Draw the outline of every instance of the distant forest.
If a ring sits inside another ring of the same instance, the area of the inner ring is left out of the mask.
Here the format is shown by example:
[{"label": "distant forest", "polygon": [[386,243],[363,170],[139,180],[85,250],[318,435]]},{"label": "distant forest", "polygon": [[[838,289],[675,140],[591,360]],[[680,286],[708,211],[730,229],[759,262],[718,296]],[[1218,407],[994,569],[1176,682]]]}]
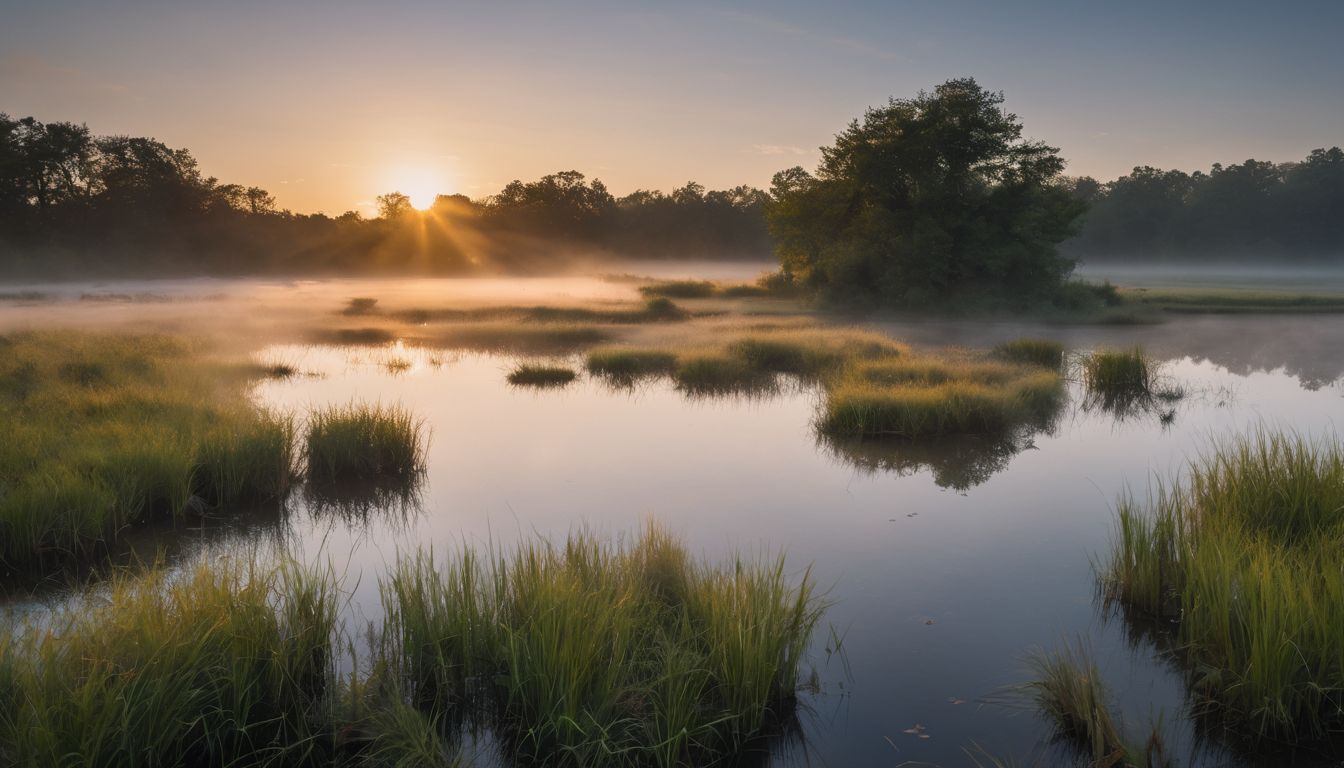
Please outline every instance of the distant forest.
[{"label": "distant forest", "polygon": [[[149,138],[93,135],[85,125],[0,116],[0,273],[50,275],[272,274],[376,272],[455,273],[485,269],[542,271],[583,258],[767,259],[775,251],[764,216],[773,199],[768,192],[747,186],[711,191],[693,181],[668,193],[642,190],[617,198],[600,182],[575,171],[558,172],[531,182],[513,181],[498,194],[476,201],[460,195],[441,196],[428,212],[415,211],[406,197],[394,192],[379,197],[377,218],[351,211],[337,216],[281,211],[269,192],[204,176],[190,153]],[[1194,174],[1143,167],[1106,184],[1087,177],[1060,181],[1088,207],[1075,237],[1063,244],[1064,255],[1089,261],[1167,262],[1228,259],[1344,261],[1344,151],[1314,150],[1302,162],[1279,164],[1251,160]]]},{"label": "distant forest", "polygon": [[711,191],[693,181],[668,193],[640,190],[616,199],[601,182],[574,171],[557,172],[532,182],[513,181],[497,195],[476,201],[460,195],[441,195],[427,212],[415,211],[406,196],[396,192],[379,196],[376,219],[351,211],[335,216],[278,210],[274,196],[262,188],[225,183],[202,174],[190,152],[149,138],[92,135],[85,125],[0,116],[0,274],[205,274],[405,272],[449,274],[480,270],[544,270],[582,258],[599,259],[631,254],[644,258],[767,259],[772,249],[764,218],[767,193],[747,186]]},{"label": "distant forest", "polygon": [[1072,179],[1074,194],[1090,205],[1077,235],[1063,244],[1064,254],[1088,261],[1182,262],[1239,260],[1269,262],[1284,260],[1326,261],[1344,265],[1344,151],[1336,147],[1314,150],[1301,162],[1277,163],[1253,160],[1226,166],[1215,164],[1208,173],[1138,167],[1130,173],[1106,184],[1087,177]]}]

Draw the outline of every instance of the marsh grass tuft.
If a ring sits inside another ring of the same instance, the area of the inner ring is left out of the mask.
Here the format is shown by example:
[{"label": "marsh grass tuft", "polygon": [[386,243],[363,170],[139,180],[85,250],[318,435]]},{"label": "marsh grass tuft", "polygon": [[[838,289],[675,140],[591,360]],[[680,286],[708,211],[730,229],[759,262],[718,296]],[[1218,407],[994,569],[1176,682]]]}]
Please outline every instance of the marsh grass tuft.
[{"label": "marsh grass tuft", "polygon": [[582,533],[557,546],[543,540],[521,546],[513,553],[480,558],[469,549],[445,561],[426,554],[401,559],[382,587],[388,612],[386,649],[409,701],[443,717],[482,717],[523,762],[564,755],[566,763],[670,766],[707,763],[731,754],[787,722],[794,708],[803,657],[824,608],[806,571],[795,585],[781,559],[739,560],[718,568],[694,561],[675,539],[653,527],[633,542],[614,545]]},{"label": "marsh grass tuft", "polygon": [[1344,722],[1344,583],[1337,557],[1344,536],[1344,450],[1334,438],[1319,440],[1261,429],[1253,434],[1217,444],[1190,465],[1184,484],[1161,487],[1145,505],[1128,496],[1119,501],[1117,533],[1101,579],[1107,596],[1134,618],[1176,622],[1176,643],[1193,693],[1224,722],[1248,733],[1290,740],[1313,739],[1338,730]]},{"label": "marsh grass tuft", "polygon": [[427,439],[426,428],[423,422],[401,407],[351,403],[344,406],[332,406],[312,411],[308,418],[305,456],[308,481],[319,486],[329,486],[358,481],[375,481],[381,478],[411,478],[423,472]]},{"label": "marsh grass tuft", "polygon": [[1083,379],[1088,395],[1085,407],[1099,408],[1123,417],[1139,413],[1149,413],[1159,410],[1161,404],[1174,402],[1186,396],[1184,390],[1166,380],[1161,373],[1161,366],[1138,347],[1125,350],[1098,350],[1082,359],[1081,366]]},{"label": "marsh grass tuft", "polygon": [[544,388],[562,387],[574,381],[577,376],[576,372],[570,368],[562,366],[525,363],[519,365],[507,375],[507,379],[510,384],[517,386],[528,386]]},{"label": "marsh grass tuft", "polygon": [[616,383],[629,384],[641,379],[671,374],[677,367],[677,356],[674,352],[656,349],[611,346],[594,349],[588,353],[585,366],[590,374],[603,377]]},{"label": "marsh grass tuft", "polygon": [[288,564],[268,570],[234,558],[203,563],[174,578],[155,570],[142,579],[114,576],[99,600],[84,600],[39,623],[7,628],[0,641],[0,685],[11,706],[0,707],[0,756],[16,765],[209,765],[332,764],[334,742],[329,703],[332,693],[332,637],[336,627],[337,599],[332,576]]},{"label": "marsh grass tuft", "polygon": [[1064,358],[1064,347],[1062,343],[1053,340],[1022,338],[1000,344],[994,350],[994,356],[1012,362],[1035,365],[1055,370],[1062,368]]},{"label": "marsh grass tuft", "polygon": [[1127,766],[1153,768],[1169,765],[1159,727],[1155,724],[1144,746],[1138,749],[1127,741],[1120,725],[1111,714],[1111,703],[1102,677],[1089,649],[1081,641],[1054,652],[1037,651],[1027,658],[1035,679],[1024,686],[1024,691],[1042,716],[1054,725],[1057,735],[1085,758],[1088,766]]},{"label": "marsh grass tuft", "polygon": [[0,421],[6,425],[0,445],[0,574],[28,573],[89,558],[108,548],[128,526],[181,517],[196,508],[278,498],[288,491],[294,472],[294,424],[290,417],[263,412],[251,403],[246,389],[258,373],[255,362],[220,359],[196,341],[164,336],[116,336],[90,333],[62,332],[14,334],[0,363]]}]

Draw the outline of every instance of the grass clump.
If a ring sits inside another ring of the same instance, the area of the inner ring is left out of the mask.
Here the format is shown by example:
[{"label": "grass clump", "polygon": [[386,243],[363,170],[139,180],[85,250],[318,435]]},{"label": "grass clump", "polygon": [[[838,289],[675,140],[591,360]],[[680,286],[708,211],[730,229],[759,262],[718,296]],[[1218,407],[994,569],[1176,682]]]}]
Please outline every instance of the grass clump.
[{"label": "grass clump", "polygon": [[1126,496],[1118,506],[1118,532],[1102,576],[1107,596],[1122,605],[1131,617],[1172,621],[1191,690],[1217,718],[1242,732],[1288,740],[1311,739],[1338,731],[1344,722],[1344,578],[1337,561],[1344,538],[1344,451],[1336,440],[1313,441],[1299,435],[1262,431],[1220,444],[1191,464],[1185,484],[1161,488],[1146,506]]},{"label": "grass clump", "polygon": [[1037,652],[1028,657],[1028,662],[1036,678],[1023,688],[1042,716],[1054,725],[1057,735],[1087,759],[1090,766],[1140,766],[1151,768],[1168,765],[1161,737],[1155,725],[1143,749],[1137,749],[1127,742],[1120,726],[1112,716],[1108,694],[1099,670],[1088,649],[1081,642],[1076,646],[1053,652]]},{"label": "grass clump", "polygon": [[828,387],[818,420],[818,430],[831,437],[868,438],[888,437],[915,438],[940,436],[1006,433],[1021,426],[1046,424],[1061,405],[1066,392],[1059,374],[1032,367],[1015,367],[992,363],[972,363],[915,358],[907,360],[886,360],[858,367]]},{"label": "grass clump", "polygon": [[717,352],[697,352],[679,355],[672,377],[678,389],[693,395],[720,395],[765,392],[775,387],[774,374],[754,367],[740,357]]},{"label": "grass clump", "polygon": [[1082,360],[1082,374],[1088,397],[1087,406],[1096,407],[1123,416],[1156,410],[1161,403],[1171,403],[1185,396],[1181,388],[1168,384],[1161,375],[1160,365],[1148,357],[1141,348],[1135,347],[1127,350],[1096,351]]},{"label": "grass clump", "polygon": [[576,372],[568,367],[561,366],[534,364],[521,364],[508,374],[507,379],[510,384],[517,386],[550,387],[561,387],[574,381],[577,376]]},{"label": "grass clump", "polygon": [[712,763],[786,724],[793,713],[802,660],[823,607],[807,574],[791,584],[782,559],[740,560],[719,569],[695,562],[678,542],[655,528],[633,542],[616,546],[582,533],[557,546],[542,540],[483,561],[468,550],[446,562],[427,555],[401,559],[382,588],[388,611],[388,648],[409,701],[438,716],[475,718],[499,734],[521,761],[668,766]]},{"label": "grass clump", "polygon": [[248,398],[248,385],[260,372],[254,362],[221,359],[197,342],[167,336],[119,336],[61,331],[10,335],[0,367],[0,422],[6,425],[0,445],[0,575],[26,574],[88,558],[107,550],[127,528],[163,519],[176,519],[204,507],[279,498],[287,492],[294,474],[295,430],[291,419],[259,410]]},{"label": "grass clump", "polygon": [[434,346],[481,351],[544,355],[551,354],[565,354],[607,341],[612,337],[609,330],[593,325],[562,323],[540,323],[534,324],[502,322],[467,323],[445,327],[426,342]]},{"label": "grass clump", "polygon": [[374,481],[386,478],[410,478],[423,472],[427,440],[425,426],[408,411],[396,406],[350,404],[343,406],[332,406],[314,411],[309,415],[305,451],[307,477],[310,483],[322,485]]},{"label": "grass clump", "polygon": [[1034,365],[1057,370],[1061,368],[1064,360],[1064,348],[1062,343],[1053,340],[1026,338],[1022,338],[1000,344],[993,350],[996,357],[1012,362]]},{"label": "grass clump", "polygon": [[335,740],[329,712],[333,681],[331,637],[336,627],[337,601],[333,578],[290,564],[270,570],[229,558],[204,564],[171,579],[160,570],[143,579],[115,576],[102,598],[62,609],[40,623],[7,629],[0,641],[1,695],[9,699],[0,710],[0,758],[12,765],[54,766],[191,765],[331,765]]},{"label": "grass clump", "polygon": [[589,373],[620,382],[632,382],[639,379],[671,374],[677,367],[677,355],[673,352],[655,349],[623,347],[612,346],[593,349],[587,356],[585,365]]}]

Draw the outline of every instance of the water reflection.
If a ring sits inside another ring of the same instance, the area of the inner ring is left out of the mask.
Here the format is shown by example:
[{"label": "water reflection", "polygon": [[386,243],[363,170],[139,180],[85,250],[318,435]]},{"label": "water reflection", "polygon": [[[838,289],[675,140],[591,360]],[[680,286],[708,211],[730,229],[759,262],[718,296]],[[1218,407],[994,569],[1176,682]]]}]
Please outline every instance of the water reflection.
[{"label": "water reflection", "polygon": [[908,476],[928,470],[939,487],[960,491],[966,491],[987,481],[995,474],[1006,469],[1013,458],[1023,451],[1034,448],[1034,430],[1025,433],[1003,436],[963,436],[920,441],[885,439],[844,439],[821,435],[818,441],[831,455],[865,474],[886,472],[901,476]]}]

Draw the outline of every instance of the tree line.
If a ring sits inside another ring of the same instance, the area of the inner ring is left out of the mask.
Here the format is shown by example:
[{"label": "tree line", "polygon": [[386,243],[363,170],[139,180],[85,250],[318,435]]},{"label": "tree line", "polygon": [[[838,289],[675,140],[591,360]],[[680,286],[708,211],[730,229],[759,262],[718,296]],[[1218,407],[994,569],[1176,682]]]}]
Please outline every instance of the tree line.
[{"label": "tree line", "polygon": [[543,270],[578,258],[779,258],[783,279],[828,296],[894,305],[920,305],[983,292],[1032,300],[1057,292],[1078,259],[1176,262],[1235,258],[1344,260],[1344,150],[1319,148],[1297,163],[1250,161],[1193,173],[1142,166],[1111,182],[1066,177],[1057,148],[1025,138],[1020,118],[1003,108],[1004,97],[962,78],[870,110],[837,135],[814,172],[795,167],[776,174],[769,192],[746,186],[711,191],[692,181],[669,192],[641,190],[616,198],[601,181],[571,170],[509,184],[496,195],[480,199],[445,194],[426,212],[415,211],[401,192],[380,196],[377,216],[304,214],[279,209],[269,191],[204,176],[190,152],[147,137],[94,136],[85,125],[0,115],[0,274],[204,274],[409,272],[452,274],[476,270]]},{"label": "tree line", "polygon": [[1299,162],[1276,163],[1251,159],[1237,165],[1214,164],[1208,173],[1136,167],[1131,173],[1105,184],[1088,177],[1073,180],[1074,194],[1091,208],[1077,237],[1065,244],[1068,253],[1090,260],[1125,260],[1168,262],[1249,259],[1264,261],[1295,257],[1344,263],[1344,149],[1315,149]]},{"label": "tree line", "polygon": [[717,191],[692,182],[667,194],[644,189],[616,199],[601,182],[573,170],[551,174],[533,182],[513,181],[497,195],[475,201],[460,195],[441,196],[429,212],[414,211],[405,195],[395,192],[378,197],[378,217],[367,218],[354,210],[335,216],[278,210],[274,196],[259,187],[227,183],[203,174],[191,153],[148,137],[94,136],[85,125],[0,115],[0,274],[219,274],[404,271],[449,274],[482,269],[542,269],[579,254],[600,258],[623,254],[649,258],[762,258],[771,252],[763,212],[768,195],[749,186]]}]

